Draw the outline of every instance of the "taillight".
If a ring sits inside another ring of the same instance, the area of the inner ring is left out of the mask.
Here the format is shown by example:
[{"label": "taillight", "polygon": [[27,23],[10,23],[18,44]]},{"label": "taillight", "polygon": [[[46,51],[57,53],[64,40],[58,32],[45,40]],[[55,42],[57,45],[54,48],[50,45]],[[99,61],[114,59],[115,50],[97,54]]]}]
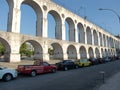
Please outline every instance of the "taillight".
[{"label": "taillight", "polygon": [[25,69],[25,67],[21,65],[20,66],[19,64],[18,69],[23,70],[21,69]]}]

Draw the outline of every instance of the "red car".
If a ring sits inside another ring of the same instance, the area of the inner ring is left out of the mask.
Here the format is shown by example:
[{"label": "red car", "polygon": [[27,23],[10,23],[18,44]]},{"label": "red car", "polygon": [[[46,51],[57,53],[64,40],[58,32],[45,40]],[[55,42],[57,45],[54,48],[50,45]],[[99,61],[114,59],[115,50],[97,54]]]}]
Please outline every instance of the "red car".
[{"label": "red car", "polygon": [[36,62],[32,65],[18,65],[17,72],[18,70],[18,73],[24,74],[28,74],[32,76],[32,77],[37,75],[38,74],[51,72],[55,73],[57,69],[58,68],[54,65],[52,65],[46,62],[42,62],[38,63],[38,61],[36,64]]}]

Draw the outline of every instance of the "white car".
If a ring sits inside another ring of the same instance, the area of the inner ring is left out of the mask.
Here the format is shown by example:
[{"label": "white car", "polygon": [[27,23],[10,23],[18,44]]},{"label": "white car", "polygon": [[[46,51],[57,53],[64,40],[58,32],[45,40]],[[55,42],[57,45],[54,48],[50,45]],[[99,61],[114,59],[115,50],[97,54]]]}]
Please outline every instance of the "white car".
[{"label": "white car", "polygon": [[10,69],[5,67],[1,67],[0,65],[0,79],[3,79],[5,81],[9,81],[17,77],[18,75],[17,71],[14,69]]}]

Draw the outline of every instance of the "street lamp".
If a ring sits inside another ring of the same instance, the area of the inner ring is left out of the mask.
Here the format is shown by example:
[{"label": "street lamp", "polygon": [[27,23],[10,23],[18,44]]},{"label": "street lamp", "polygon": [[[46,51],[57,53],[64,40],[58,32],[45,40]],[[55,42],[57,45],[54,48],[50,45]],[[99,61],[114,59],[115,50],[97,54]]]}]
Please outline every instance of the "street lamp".
[{"label": "street lamp", "polygon": [[120,17],[117,12],[112,9],[106,9],[100,8],[97,10],[107,10],[112,12],[118,17],[119,21],[120,24]]}]

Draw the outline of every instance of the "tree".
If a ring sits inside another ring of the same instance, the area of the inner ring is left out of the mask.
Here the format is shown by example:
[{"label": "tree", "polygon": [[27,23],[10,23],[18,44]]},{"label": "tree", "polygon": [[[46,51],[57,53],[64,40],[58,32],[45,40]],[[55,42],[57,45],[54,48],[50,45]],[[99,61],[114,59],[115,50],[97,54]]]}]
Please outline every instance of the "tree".
[{"label": "tree", "polygon": [[20,52],[21,56],[26,55],[24,56],[29,56],[29,58],[32,54],[33,56],[33,51],[29,50],[28,48],[28,44],[25,43],[24,42],[20,48]]},{"label": "tree", "polygon": [[50,48],[48,48],[48,51],[49,55],[53,55],[54,53],[54,49]]},{"label": "tree", "polygon": [[20,52],[21,56],[25,55],[25,54],[27,47],[26,43],[23,43],[21,47],[20,48]]},{"label": "tree", "polygon": [[0,55],[4,55],[5,51],[5,48],[1,42],[0,44]]}]

